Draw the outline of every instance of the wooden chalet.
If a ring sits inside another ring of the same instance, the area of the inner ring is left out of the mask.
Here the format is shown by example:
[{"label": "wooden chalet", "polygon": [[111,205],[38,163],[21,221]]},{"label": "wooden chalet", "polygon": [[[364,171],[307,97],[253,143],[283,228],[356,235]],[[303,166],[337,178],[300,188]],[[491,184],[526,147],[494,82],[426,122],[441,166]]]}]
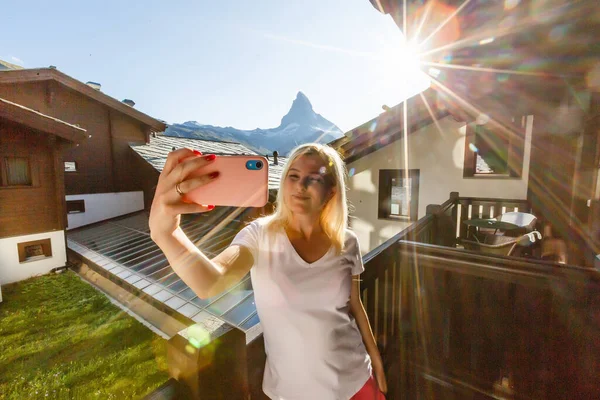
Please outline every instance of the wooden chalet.
[{"label": "wooden chalet", "polygon": [[[453,0],[417,2],[407,1],[405,10],[401,0],[371,0],[375,8],[390,15],[411,42],[416,43],[420,64],[431,79],[433,95],[428,102],[418,98],[417,102],[450,112],[454,118],[466,124],[463,175],[465,179],[476,178],[481,186],[493,178],[508,179],[523,178],[527,189],[526,196],[477,196],[527,199],[541,219],[551,225],[555,234],[569,242],[571,259],[575,264],[592,266],[595,253],[599,253],[600,181],[600,132],[600,50],[595,46],[600,13],[595,1],[568,2],[561,0],[543,2],[527,0],[510,2],[463,1]],[[468,150],[478,127],[483,125],[492,131],[498,141],[507,143],[508,171],[505,177],[474,177],[468,159],[474,152]],[[532,116],[532,129],[530,149],[525,148],[523,116]],[[409,122],[415,119],[409,107],[406,117]],[[463,188],[451,188],[446,192],[455,191],[466,192]],[[365,145],[355,140],[359,147],[351,150],[355,152]],[[524,167],[527,157],[529,162],[527,176]],[[402,130],[401,125],[397,124],[396,132]],[[416,132],[410,128],[406,135]],[[496,180],[495,186],[503,185]]]},{"label": "wooden chalet", "polygon": [[89,137],[86,143],[67,150],[64,155],[64,179],[69,225],[69,229],[144,209],[144,197],[141,179],[134,171],[135,154],[130,150],[129,143],[147,143],[152,132],[163,132],[166,127],[164,123],[141,112],[133,107],[131,102],[122,102],[102,92],[99,84],[91,82],[83,83],[54,68],[0,70],[0,97],[18,103],[52,117],[68,121],[86,130]]},{"label": "wooden chalet", "polygon": [[84,145],[89,137],[85,129],[44,114],[0,97],[0,255],[0,284],[15,282],[36,275],[46,273],[55,268],[63,267],[66,262],[65,230],[67,226],[63,161],[65,151],[78,144]]}]

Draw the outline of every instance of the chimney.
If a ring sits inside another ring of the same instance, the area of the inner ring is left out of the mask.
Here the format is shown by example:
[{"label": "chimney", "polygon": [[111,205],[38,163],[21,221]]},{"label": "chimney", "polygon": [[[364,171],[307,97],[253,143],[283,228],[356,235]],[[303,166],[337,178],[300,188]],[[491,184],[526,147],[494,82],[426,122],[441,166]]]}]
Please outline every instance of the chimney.
[{"label": "chimney", "polygon": [[89,81],[85,84],[91,87],[96,90],[100,91],[101,87],[101,84],[96,82]]},{"label": "chimney", "polygon": [[122,102],[123,103],[131,107],[134,107],[135,106],[135,102],[133,100],[129,99],[123,99]]},{"label": "chimney", "polygon": [[273,151],[273,159],[274,157],[273,163],[274,165],[278,165],[278,153],[277,151]]}]

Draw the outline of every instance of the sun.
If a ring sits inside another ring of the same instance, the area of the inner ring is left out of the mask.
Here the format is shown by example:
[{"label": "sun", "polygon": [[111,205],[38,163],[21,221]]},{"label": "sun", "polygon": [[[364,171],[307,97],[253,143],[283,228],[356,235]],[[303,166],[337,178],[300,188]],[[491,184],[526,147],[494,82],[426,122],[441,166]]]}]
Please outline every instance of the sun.
[{"label": "sun", "polygon": [[407,98],[417,94],[429,87],[430,83],[429,77],[422,71],[416,44],[407,41],[402,37],[392,42],[387,42],[380,49],[377,59],[380,64],[381,78],[386,81],[386,89],[389,106],[396,105]]}]

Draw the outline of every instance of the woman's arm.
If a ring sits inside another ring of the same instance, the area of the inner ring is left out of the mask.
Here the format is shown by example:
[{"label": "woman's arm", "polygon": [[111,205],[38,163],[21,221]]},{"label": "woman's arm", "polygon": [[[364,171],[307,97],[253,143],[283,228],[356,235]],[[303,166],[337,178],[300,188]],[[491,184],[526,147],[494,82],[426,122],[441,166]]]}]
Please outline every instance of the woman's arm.
[{"label": "woman's arm", "polygon": [[221,293],[241,280],[250,270],[253,264],[253,257],[251,253],[246,247],[234,245],[227,248],[212,260],[205,256],[189,239],[179,227],[172,235],[154,239],[165,255],[175,273],[202,299],[210,298]]},{"label": "woman's arm", "polygon": [[382,360],[363,305],[360,296],[360,276],[355,274],[352,278],[352,283],[350,301],[350,310],[355,319],[367,351],[371,359],[374,373],[380,390],[384,393],[387,393],[387,384]]},{"label": "woman's arm", "polygon": [[214,160],[216,156],[202,156],[199,152],[188,149],[180,149],[169,153],[163,170],[160,174],[150,214],[149,223],[151,237],[164,253],[175,273],[201,298],[208,298],[220,293],[243,278],[253,265],[253,257],[251,252],[243,246],[230,246],[211,261],[192,243],[179,226],[181,214],[207,212],[215,207],[186,202],[185,195],[180,195],[179,191],[185,194],[196,188],[206,184],[217,177],[209,175],[187,179],[190,173],[207,165]]}]

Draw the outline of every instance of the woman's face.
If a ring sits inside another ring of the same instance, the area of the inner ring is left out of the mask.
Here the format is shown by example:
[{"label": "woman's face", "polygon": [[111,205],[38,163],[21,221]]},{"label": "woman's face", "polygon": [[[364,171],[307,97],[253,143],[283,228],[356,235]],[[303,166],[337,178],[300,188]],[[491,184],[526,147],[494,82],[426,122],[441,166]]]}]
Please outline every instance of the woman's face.
[{"label": "woman's face", "polygon": [[326,166],[318,155],[302,155],[293,162],[284,181],[283,188],[284,201],[291,211],[300,215],[318,215],[333,193],[333,190],[325,177]]}]

